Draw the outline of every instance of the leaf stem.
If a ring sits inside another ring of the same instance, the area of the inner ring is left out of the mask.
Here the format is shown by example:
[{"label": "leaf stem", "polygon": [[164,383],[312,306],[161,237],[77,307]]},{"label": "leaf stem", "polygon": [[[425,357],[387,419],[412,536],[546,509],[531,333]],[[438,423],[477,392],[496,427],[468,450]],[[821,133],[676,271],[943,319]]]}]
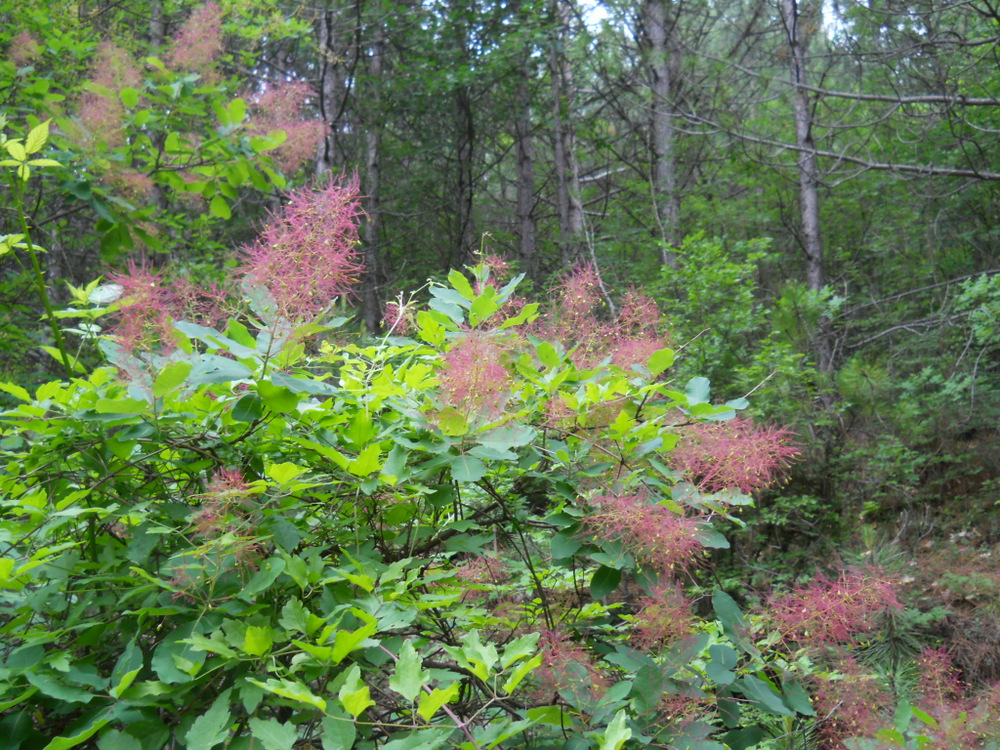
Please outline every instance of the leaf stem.
[{"label": "leaf stem", "polygon": [[44,308],[46,317],[68,379],[72,378],[73,370],[70,357],[67,352],[62,332],[57,322],[48,292],[47,286],[36,248],[32,241],[26,216],[24,212],[23,185],[20,179],[12,173],[10,177],[13,190],[15,205],[21,230],[24,235],[25,246],[31,262],[36,289]]}]

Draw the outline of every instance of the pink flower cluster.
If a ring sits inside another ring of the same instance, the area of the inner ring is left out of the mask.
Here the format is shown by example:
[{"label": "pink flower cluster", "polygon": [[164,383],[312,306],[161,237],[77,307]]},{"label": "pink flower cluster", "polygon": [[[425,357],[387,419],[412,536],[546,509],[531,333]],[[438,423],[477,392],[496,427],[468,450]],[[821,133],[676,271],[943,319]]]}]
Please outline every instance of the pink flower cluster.
[{"label": "pink flower cluster", "polygon": [[417,327],[415,321],[415,311],[411,305],[392,301],[386,304],[382,322],[382,328],[386,333],[398,336],[406,336],[414,332]]},{"label": "pink flower cluster", "polygon": [[183,318],[213,326],[224,317],[225,293],[212,285],[196,285],[184,278],[167,283],[160,273],[152,271],[145,266],[129,262],[123,272],[111,274],[108,281],[121,287],[119,307],[108,333],[114,337],[123,351],[133,355],[151,352],[163,354],[173,351],[178,346],[171,320]]},{"label": "pink flower cluster", "polygon": [[40,56],[42,52],[42,48],[34,37],[26,31],[22,31],[19,35],[12,39],[7,50],[7,58],[17,66],[23,66],[32,62]]},{"label": "pink flower cluster", "polygon": [[582,523],[583,530],[604,541],[617,542],[641,564],[662,573],[669,573],[675,569],[690,564],[703,546],[698,536],[702,526],[700,519],[679,513],[657,504],[650,503],[644,493],[626,495],[602,495],[593,499],[593,511]]},{"label": "pink flower cluster", "polygon": [[816,680],[815,701],[816,713],[826,718],[820,725],[820,733],[827,742],[823,747],[843,747],[842,742],[848,738],[873,735],[886,724],[889,707],[895,705],[895,700],[889,690],[873,675],[866,671],[851,657],[845,657],[835,666],[844,678],[837,680]]},{"label": "pink flower cluster", "polygon": [[799,642],[817,645],[832,645],[846,642],[855,634],[867,632],[875,626],[878,616],[891,610],[900,610],[902,606],[896,596],[894,588],[896,580],[877,569],[871,568],[866,570],[844,572],[834,582],[820,575],[791,594],[779,597],[770,603],[770,609],[774,618],[790,638]]},{"label": "pink flower cluster", "polygon": [[140,73],[128,53],[111,43],[105,43],[98,50],[93,67],[93,77],[81,102],[78,114],[80,122],[86,130],[83,138],[93,142],[102,141],[111,149],[123,143],[123,125],[126,110],[118,95],[125,88],[138,88],[141,84]]},{"label": "pink flower cluster", "polygon": [[645,365],[651,354],[667,345],[667,339],[659,333],[661,315],[652,300],[632,290],[625,296],[620,312],[614,321],[602,322],[597,314],[603,304],[600,292],[600,278],[594,264],[584,264],[576,269],[563,280],[555,310],[537,326],[543,337],[564,342],[569,347],[574,347],[570,356],[578,367],[587,368],[594,367],[609,357],[614,365],[626,369],[635,364]]},{"label": "pink flower cluster", "polygon": [[217,472],[209,483],[200,508],[194,514],[192,518],[196,534],[208,538],[215,538],[227,532],[242,531],[249,513],[254,507],[250,487],[239,470],[224,469]]},{"label": "pink flower cluster", "polygon": [[315,158],[319,145],[325,137],[325,125],[321,120],[305,117],[306,101],[315,96],[315,92],[308,84],[298,81],[271,84],[253,100],[252,115],[247,131],[252,134],[265,135],[274,130],[283,130],[287,139],[273,152],[275,162],[284,173],[291,174]]},{"label": "pink flower cluster", "polygon": [[201,73],[203,77],[212,78],[215,61],[222,50],[221,24],[223,12],[217,2],[209,2],[194,11],[181,28],[175,37],[165,61],[168,67],[181,71],[192,71]]},{"label": "pink flower cluster", "polygon": [[559,691],[569,691],[582,697],[587,700],[596,700],[607,687],[607,681],[597,668],[593,657],[578,643],[574,642],[566,632],[555,630],[542,630],[539,642],[539,647],[542,657],[542,664],[531,673],[536,685],[531,695],[538,700],[548,702],[556,699]]},{"label": "pink flower cluster", "polygon": [[327,308],[333,299],[350,291],[364,267],[358,247],[357,220],[363,213],[360,205],[358,178],[348,180],[330,179],[324,187],[296,191],[282,210],[272,216],[256,242],[245,248],[239,273],[245,282],[266,287],[277,307],[273,314],[294,321],[310,320]]},{"label": "pink flower cluster", "polygon": [[659,651],[693,632],[695,620],[691,602],[685,598],[678,585],[664,585],[638,601],[638,611],[634,619],[633,641],[641,648]]},{"label": "pink flower cluster", "polygon": [[491,420],[501,414],[509,394],[511,377],[504,364],[507,355],[505,349],[497,340],[482,332],[472,331],[459,340],[450,350],[443,355],[444,368],[440,376],[442,401],[469,417],[485,417]]},{"label": "pink flower cluster", "polygon": [[181,305],[178,295],[164,284],[161,276],[145,267],[130,262],[123,273],[112,274],[108,279],[121,287],[120,302],[115,324],[109,331],[115,338],[122,349],[132,354],[151,351],[169,352],[176,348],[176,342],[171,333],[170,320]]},{"label": "pink flower cluster", "polygon": [[674,469],[705,492],[715,492],[725,489],[738,489],[747,494],[767,487],[774,483],[780,474],[800,453],[799,447],[793,440],[793,433],[776,427],[755,425],[751,419],[737,418],[725,422],[697,423],[687,428],[680,441],[670,454],[670,461]]}]

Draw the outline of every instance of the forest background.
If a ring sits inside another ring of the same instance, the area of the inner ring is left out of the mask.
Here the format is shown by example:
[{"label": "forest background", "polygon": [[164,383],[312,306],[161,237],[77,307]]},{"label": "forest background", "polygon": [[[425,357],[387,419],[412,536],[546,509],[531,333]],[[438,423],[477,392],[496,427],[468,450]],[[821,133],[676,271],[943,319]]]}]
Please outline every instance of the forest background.
[{"label": "forest background", "polygon": [[[635,289],[657,303],[671,347],[681,354],[670,375],[678,383],[707,376],[716,402],[751,397],[754,419],[794,432],[802,453],[780,487],[762,491],[727,549],[713,552],[713,576],[729,591],[798,585],[816,573],[816,559],[844,568],[855,555],[894,557],[913,635],[926,646],[945,645],[963,681],[976,687],[1000,680],[1000,578],[992,561],[1000,536],[996,369],[1000,363],[999,245],[1000,11],[985,0],[961,3],[665,2],[577,4],[573,0],[397,3],[380,0],[349,2],[0,2],[0,102],[8,139],[50,121],[44,164],[3,187],[0,352],[3,379],[30,388],[102,361],[93,341],[102,322],[65,309],[95,300],[91,280],[154,271],[178,285],[207,289],[227,277],[291,190],[334,176],[357,183],[361,199],[358,286],[337,311],[370,338],[390,333],[411,291],[426,302],[428,286],[485,256],[502,258],[524,277],[517,294],[543,302],[577,268],[589,269],[603,320],[615,320]],[[40,285],[51,321],[63,309],[67,330],[41,323]],[[45,253],[27,263],[24,227]]]}]

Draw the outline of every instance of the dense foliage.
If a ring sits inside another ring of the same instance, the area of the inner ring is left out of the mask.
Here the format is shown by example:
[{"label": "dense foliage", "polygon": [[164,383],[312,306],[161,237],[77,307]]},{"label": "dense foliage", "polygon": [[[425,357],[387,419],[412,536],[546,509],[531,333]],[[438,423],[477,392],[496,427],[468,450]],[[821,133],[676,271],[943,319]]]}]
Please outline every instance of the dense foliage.
[{"label": "dense foliage", "polygon": [[28,3],[0,0],[0,364],[4,385],[0,732],[20,747],[306,746],[410,745],[786,747],[985,746],[991,737],[1000,667],[998,532],[996,216],[996,13],[989,3],[603,2],[594,8],[569,0],[464,2],[160,0]]}]

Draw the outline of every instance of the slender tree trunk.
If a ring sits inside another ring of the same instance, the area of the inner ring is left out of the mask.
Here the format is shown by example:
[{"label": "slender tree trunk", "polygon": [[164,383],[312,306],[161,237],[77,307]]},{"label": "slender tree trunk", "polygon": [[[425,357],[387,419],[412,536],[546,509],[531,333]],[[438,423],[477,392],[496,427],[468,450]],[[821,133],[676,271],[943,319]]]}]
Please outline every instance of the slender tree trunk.
[{"label": "slender tree trunk", "polygon": [[[803,29],[801,10],[797,0],[781,0],[781,14],[788,40],[791,79],[795,87],[793,99],[796,139],[798,151],[799,195],[801,222],[801,239],[806,258],[806,283],[809,291],[820,292],[825,286],[825,264],[822,246],[818,191],[819,173],[815,145],[812,134],[812,124],[805,57],[809,38]],[[815,345],[818,369],[822,372],[830,372],[833,364],[833,348],[831,324],[827,317],[820,319]]]},{"label": "slender tree trunk", "polygon": [[559,243],[563,267],[570,267],[578,263],[582,255],[584,228],[584,213],[580,196],[579,167],[575,147],[575,131],[567,116],[573,109],[574,94],[572,70],[565,52],[565,41],[568,35],[570,9],[566,0],[555,0],[552,10],[555,21],[555,36],[551,41],[549,59],[553,109],[553,131],[557,211],[559,218]]},{"label": "slender tree trunk", "polygon": [[679,245],[679,211],[680,203],[676,185],[676,168],[674,152],[674,136],[672,92],[672,63],[677,51],[674,37],[674,21],[668,14],[669,0],[644,0],[642,17],[647,39],[651,94],[650,118],[652,149],[652,173],[654,207],[660,228],[662,245],[661,260],[664,265],[676,266],[676,249]]},{"label": "slender tree trunk", "polygon": [[328,2],[325,8],[318,12],[316,32],[319,60],[319,103],[320,115],[326,126],[325,137],[318,150],[316,172],[321,174],[336,167],[340,160],[339,150],[341,146],[339,137],[343,127],[342,120],[346,98],[345,63],[345,49],[339,38],[340,32],[339,21],[340,11]]},{"label": "slender tree trunk", "polygon": [[150,20],[149,25],[150,49],[158,54],[164,45],[165,37],[165,23],[162,0],[153,0],[150,4]]},{"label": "slender tree trunk", "polygon": [[[516,191],[517,213],[519,228],[519,255],[528,278],[536,282],[540,282],[536,242],[536,221],[534,215],[535,171],[531,110],[530,75],[530,49],[524,56],[516,91],[517,118],[514,125],[516,146]],[[515,14],[520,10],[517,6]]]},{"label": "slender tree trunk", "polygon": [[382,100],[382,68],[385,49],[385,33],[382,19],[376,16],[373,42],[369,58],[370,94],[370,111],[374,114],[369,119],[366,136],[366,209],[368,217],[365,227],[365,276],[363,286],[363,310],[366,328],[369,334],[375,335],[380,331],[383,314],[379,291],[381,272],[381,173],[380,166],[383,125]]},{"label": "slender tree trunk", "polygon": [[459,268],[470,260],[476,249],[473,230],[474,180],[473,160],[475,132],[473,107],[467,87],[461,85],[455,93],[455,154],[457,174],[455,201],[455,255],[450,265]]}]

